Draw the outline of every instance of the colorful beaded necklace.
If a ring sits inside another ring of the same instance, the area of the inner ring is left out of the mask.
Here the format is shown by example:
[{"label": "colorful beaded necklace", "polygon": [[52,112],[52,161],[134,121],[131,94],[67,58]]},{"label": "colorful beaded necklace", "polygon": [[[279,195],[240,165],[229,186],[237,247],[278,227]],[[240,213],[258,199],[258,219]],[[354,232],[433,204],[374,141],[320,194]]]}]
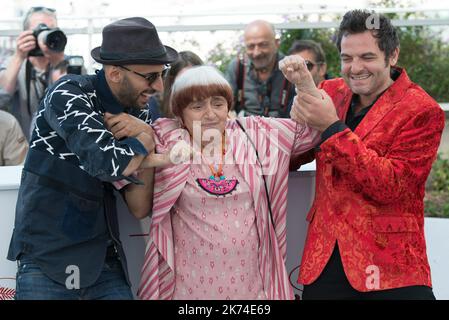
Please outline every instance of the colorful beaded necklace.
[{"label": "colorful beaded necklace", "polygon": [[238,183],[238,179],[226,179],[223,170],[223,166],[224,158],[226,153],[225,146],[225,137],[223,134],[222,143],[221,162],[218,164],[212,165],[206,162],[204,158],[203,159],[207,164],[212,174],[210,175],[208,179],[202,178],[204,179],[198,178],[196,180],[199,186],[204,190],[210,194],[218,196],[223,196],[232,192],[236,187]]}]

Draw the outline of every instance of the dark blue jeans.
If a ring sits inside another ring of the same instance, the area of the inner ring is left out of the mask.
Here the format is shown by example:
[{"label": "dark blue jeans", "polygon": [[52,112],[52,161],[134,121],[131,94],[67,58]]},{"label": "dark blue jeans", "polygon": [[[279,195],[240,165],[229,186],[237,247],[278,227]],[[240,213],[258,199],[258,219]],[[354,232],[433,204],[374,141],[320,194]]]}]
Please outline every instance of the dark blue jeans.
[{"label": "dark blue jeans", "polygon": [[92,285],[86,288],[76,289],[67,289],[65,285],[56,282],[49,278],[41,271],[40,267],[27,257],[22,257],[18,264],[18,270],[16,280],[16,300],[133,300],[133,295],[126,281],[122,267],[119,260],[116,256],[107,256],[102,272],[96,282]]}]

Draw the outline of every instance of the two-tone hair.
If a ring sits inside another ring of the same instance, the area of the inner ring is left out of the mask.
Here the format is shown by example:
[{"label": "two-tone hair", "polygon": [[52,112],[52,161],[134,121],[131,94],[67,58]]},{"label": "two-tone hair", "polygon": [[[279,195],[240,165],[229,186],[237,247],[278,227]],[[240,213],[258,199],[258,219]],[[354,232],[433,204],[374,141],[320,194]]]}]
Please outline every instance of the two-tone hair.
[{"label": "two-tone hair", "polygon": [[209,66],[196,66],[191,68],[190,68],[177,77],[173,85],[170,100],[170,106],[172,113],[176,116],[181,117],[183,111],[191,102],[200,101],[215,96],[221,96],[225,98],[228,105],[228,110],[232,105],[233,95],[231,86],[221,73],[216,68]]},{"label": "two-tone hair", "polygon": [[173,114],[171,113],[170,104],[171,89],[174,82],[179,73],[185,69],[189,67],[203,65],[204,63],[199,56],[194,53],[190,51],[179,51],[178,54],[178,59],[174,62],[170,64],[170,68],[167,75],[164,80],[164,90],[161,105],[163,116],[172,118]]}]

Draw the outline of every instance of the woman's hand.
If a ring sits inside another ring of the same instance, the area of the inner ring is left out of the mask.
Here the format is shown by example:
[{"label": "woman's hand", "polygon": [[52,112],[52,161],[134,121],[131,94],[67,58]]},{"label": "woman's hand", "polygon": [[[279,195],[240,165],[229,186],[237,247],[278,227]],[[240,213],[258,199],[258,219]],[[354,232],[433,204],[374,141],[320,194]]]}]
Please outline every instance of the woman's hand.
[{"label": "woman's hand", "polygon": [[296,86],[297,93],[301,92],[309,94],[318,98],[322,97],[321,96],[313,80],[312,76],[308,70],[304,60],[301,56],[297,55],[291,55],[286,57],[279,62],[279,68],[283,73],[286,79],[292,83]]},{"label": "woman's hand", "polygon": [[311,127],[321,132],[325,131],[332,124],[339,120],[334,104],[331,98],[323,89],[319,91],[321,97],[317,98],[307,93],[299,93],[295,98],[295,102],[300,107],[293,107],[291,113],[291,118],[298,122],[306,122]]},{"label": "woman's hand", "polygon": [[193,153],[193,149],[189,144],[182,140],[176,143],[169,152],[161,154],[153,152],[146,157],[143,161],[140,167],[141,169],[157,167],[162,167],[184,163],[190,161]]}]

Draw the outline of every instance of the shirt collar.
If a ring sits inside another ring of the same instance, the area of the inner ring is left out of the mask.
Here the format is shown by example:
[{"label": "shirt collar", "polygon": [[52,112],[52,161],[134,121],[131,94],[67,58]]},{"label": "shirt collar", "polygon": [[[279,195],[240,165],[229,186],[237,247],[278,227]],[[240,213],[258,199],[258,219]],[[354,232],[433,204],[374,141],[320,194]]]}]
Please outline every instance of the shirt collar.
[{"label": "shirt collar", "polygon": [[97,95],[105,111],[114,114],[125,112],[126,108],[122,105],[118,101],[113,94],[106,80],[105,75],[104,69],[96,71],[98,80],[96,85]]}]

